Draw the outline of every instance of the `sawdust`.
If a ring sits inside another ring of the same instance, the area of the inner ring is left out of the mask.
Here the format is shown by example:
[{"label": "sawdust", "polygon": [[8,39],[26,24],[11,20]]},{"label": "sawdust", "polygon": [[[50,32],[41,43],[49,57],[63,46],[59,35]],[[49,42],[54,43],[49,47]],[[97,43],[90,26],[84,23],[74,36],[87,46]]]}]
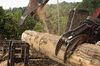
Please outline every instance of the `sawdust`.
[{"label": "sawdust", "polygon": [[7,61],[4,61],[0,63],[0,66],[7,66]]},{"label": "sawdust", "polygon": [[[2,62],[1,61],[0,66],[7,66],[7,60]],[[15,66],[25,66],[21,63],[17,63],[19,64],[15,64]]]}]

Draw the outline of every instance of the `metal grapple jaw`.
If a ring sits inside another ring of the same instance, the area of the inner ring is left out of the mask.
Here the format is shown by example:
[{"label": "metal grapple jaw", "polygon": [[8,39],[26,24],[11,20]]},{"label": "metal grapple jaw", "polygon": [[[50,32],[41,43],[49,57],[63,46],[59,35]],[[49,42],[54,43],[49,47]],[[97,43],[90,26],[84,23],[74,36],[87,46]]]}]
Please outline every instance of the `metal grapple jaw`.
[{"label": "metal grapple jaw", "polygon": [[56,47],[55,54],[56,55],[57,55],[63,44],[64,45],[65,43],[66,47],[71,41],[75,36],[76,38],[76,35],[80,34],[82,32],[86,29],[88,28],[84,26],[86,25],[84,24],[78,27],[74,30],[67,32],[64,33],[59,40]]},{"label": "metal grapple jaw", "polygon": [[[63,44],[67,45],[70,41],[72,39],[74,39],[72,38],[81,33],[86,29],[87,29],[87,26],[84,24],[83,24],[73,30],[72,31],[66,32],[62,35],[57,44],[55,52],[55,55],[57,55]],[[85,28],[85,26],[86,26],[86,27]],[[82,28],[82,29],[81,30],[81,28]]]},{"label": "metal grapple jaw", "polygon": [[68,38],[64,37],[66,36],[69,37],[71,33],[72,32],[68,32],[68,33],[63,34],[59,40],[56,47],[55,54],[56,56],[64,43],[66,45],[68,42]]},{"label": "metal grapple jaw", "polygon": [[99,31],[100,33],[100,28],[98,30],[98,26],[99,28],[100,26],[100,25],[99,25],[95,22],[88,19],[84,21],[81,25],[74,29],[70,31],[64,33],[59,40],[56,46],[55,53],[55,55],[59,55],[58,54],[63,45],[67,46],[66,47],[64,55],[64,64],[66,62],[68,58],[72,55],[75,50],[80,44],[86,43],[88,43],[86,42],[91,43],[91,41],[97,41],[97,40],[93,38],[96,37],[98,33]]},{"label": "metal grapple jaw", "polygon": [[83,43],[86,42],[86,41],[88,37],[88,35],[84,34],[80,35],[79,35],[71,39],[67,44],[66,49],[64,55],[64,63],[66,63],[67,59],[70,57],[77,47],[78,46]]},{"label": "metal grapple jaw", "polygon": [[55,55],[59,55],[58,54],[63,45],[67,46],[66,47],[64,55],[64,64],[71,55],[77,47],[78,46],[83,43],[87,41],[88,35],[84,34],[80,34],[80,35],[74,37],[72,36],[67,37],[69,38],[61,37],[57,44],[55,52]]}]

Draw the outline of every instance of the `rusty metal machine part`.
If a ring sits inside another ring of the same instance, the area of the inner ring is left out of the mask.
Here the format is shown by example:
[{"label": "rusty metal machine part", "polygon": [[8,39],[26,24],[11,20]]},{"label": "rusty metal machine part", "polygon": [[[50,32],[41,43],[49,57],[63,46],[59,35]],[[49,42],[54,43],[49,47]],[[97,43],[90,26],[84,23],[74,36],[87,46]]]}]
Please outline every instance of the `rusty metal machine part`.
[{"label": "rusty metal machine part", "polygon": [[41,0],[30,0],[28,6],[27,6],[22,14],[20,21],[19,26],[23,25],[23,23],[24,23],[26,18],[30,15],[32,16],[36,14],[36,10],[40,8],[38,7],[44,7],[49,0],[45,0],[42,2],[40,3],[39,1]]},{"label": "rusty metal machine part", "polygon": [[8,54],[9,52],[8,58],[9,56],[8,60],[8,64],[6,65],[10,66],[14,66],[14,64],[21,61],[22,62],[24,62],[24,66],[28,66],[28,62],[29,50],[29,45],[27,43],[20,41],[10,41],[9,48]]},{"label": "rusty metal machine part", "polygon": [[[67,32],[75,28],[80,25],[80,23],[86,19],[89,14],[89,12],[85,10],[80,10],[76,8],[72,9],[71,9],[69,13],[68,19],[66,27],[65,32]],[[80,16],[82,17],[79,17]]]},{"label": "rusty metal machine part", "polygon": [[[55,55],[57,55],[59,52],[62,46],[62,45],[66,45],[66,50],[64,56],[64,61],[65,63],[67,58],[68,59],[74,51],[77,46],[85,42],[93,43],[98,41],[99,40],[100,40],[100,38],[98,38],[100,31],[100,27],[99,29],[100,25],[98,24],[99,22],[98,21],[89,19],[85,19],[87,20],[83,20],[85,21],[81,23],[81,25],[74,29],[70,31],[64,33],[59,40],[56,47],[55,51]],[[97,37],[98,39],[96,39]],[[88,38],[89,37],[91,38]]]},{"label": "rusty metal machine part", "polygon": [[22,62],[24,66],[37,65],[37,66],[43,64],[45,62],[49,62],[50,60],[51,59],[47,59],[49,58],[45,56],[40,54],[38,54],[42,56],[34,56],[36,57],[31,56],[30,51],[30,47],[28,43],[27,45],[27,43],[20,40],[2,40],[4,41],[0,42],[0,51],[1,49],[0,54],[0,62],[7,60],[8,62],[7,61],[7,66],[14,66],[18,63],[21,63]]}]

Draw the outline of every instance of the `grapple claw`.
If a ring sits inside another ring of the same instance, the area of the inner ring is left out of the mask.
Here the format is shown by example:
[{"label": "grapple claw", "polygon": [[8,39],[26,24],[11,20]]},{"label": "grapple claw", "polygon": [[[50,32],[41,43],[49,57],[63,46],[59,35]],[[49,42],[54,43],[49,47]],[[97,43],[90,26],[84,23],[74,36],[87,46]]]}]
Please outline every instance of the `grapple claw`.
[{"label": "grapple claw", "polygon": [[70,31],[62,35],[58,42],[56,46],[55,53],[55,55],[57,55],[61,48],[64,43],[66,46],[67,42],[67,38],[71,35],[72,31]]},{"label": "grapple claw", "polygon": [[70,57],[77,47],[78,46],[83,43],[88,41],[85,39],[89,37],[85,34],[80,34],[82,35],[79,35],[75,37],[72,39],[71,40],[68,44],[66,50],[64,54],[64,64],[66,62],[69,57]]},{"label": "grapple claw", "polygon": [[62,45],[63,45],[62,39],[60,39],[57,44],[55,52],[55,55],[58,55],[59,50],[60,50]]}]

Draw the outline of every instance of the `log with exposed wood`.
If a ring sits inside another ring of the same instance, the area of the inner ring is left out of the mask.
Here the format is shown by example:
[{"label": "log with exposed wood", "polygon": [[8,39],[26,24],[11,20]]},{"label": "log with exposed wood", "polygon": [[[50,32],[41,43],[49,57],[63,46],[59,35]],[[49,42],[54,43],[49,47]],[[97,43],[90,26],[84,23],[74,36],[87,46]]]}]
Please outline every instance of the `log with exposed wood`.
[{"label": "log with exposed wood", "polygon": [[63,47],[60,51],[56,57],[55,52],[56,45],[60,37],[61,36],[58,36],[46,33],[41,33],[33,31],[28,30],[24,32],[23,33],[21,38],[23,42],[24,41],[28,43],[29,43],[29,44],[31,48],[31,50],[35,50],[41,53],[42,53],[47,56],[51,59],[58,62],[59,63],[60,63],[66,66],[100,66],[100,49],[99,42],[96,44],[88,44],[90,43],[79,44],[81,45],[77,47],[77,48],[72,55],[65,64],[64,61],[63,63],[64,57],[65,47]]}]

